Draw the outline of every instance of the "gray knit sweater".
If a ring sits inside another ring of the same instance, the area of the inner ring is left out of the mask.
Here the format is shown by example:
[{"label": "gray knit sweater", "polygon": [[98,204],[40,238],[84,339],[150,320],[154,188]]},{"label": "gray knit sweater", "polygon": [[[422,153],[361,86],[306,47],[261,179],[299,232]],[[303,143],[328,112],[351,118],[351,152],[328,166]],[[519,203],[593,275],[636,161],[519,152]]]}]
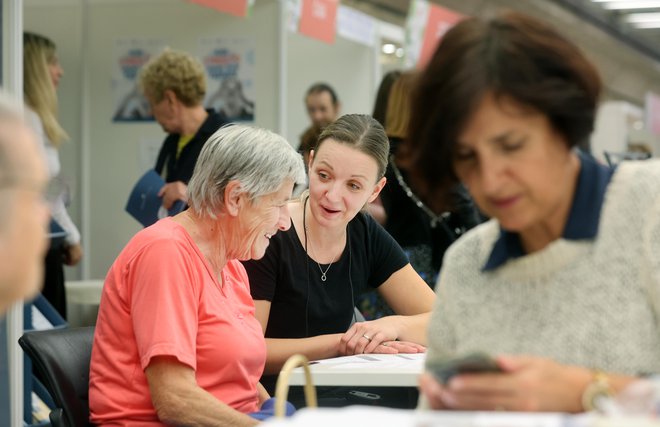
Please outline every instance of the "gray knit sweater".
[{"label": "gray knit sweater", "polygon": [[499,235],[499,224],[492,220],[472,230],[451,247],[446,255],[440,280],[436,288],[437,298],[430,323],[427,361],[442,359],[473,351],[484,351],[490,354],[524,354],[548,357],[561,363],[577,365],[625,374],[660,373],[660,328],[658,322],[660,311],[660,161],[651,160],[642,162],[630,162],[620,165],[606,191],[597,238],[593,240],[573,241],[559,238],[542,250],[510,261],[493,271],[482,272],[483,267]]}]

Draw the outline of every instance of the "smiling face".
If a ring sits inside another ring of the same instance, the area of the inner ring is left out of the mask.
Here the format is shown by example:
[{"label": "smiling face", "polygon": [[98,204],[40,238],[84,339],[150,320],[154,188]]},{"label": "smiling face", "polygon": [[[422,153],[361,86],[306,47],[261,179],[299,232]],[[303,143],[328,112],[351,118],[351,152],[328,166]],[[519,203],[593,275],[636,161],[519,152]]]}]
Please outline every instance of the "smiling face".
[{"label": "smiling face", "polygon": [[526,108],[509,98],[496,99],[488,93],[481,102],[459,135],[453,161],[454,168],[458,177],[466,186],[480,209],[486,214],[497,219],[502,227],[509,231],[523,233],[537,226],[551,225],[554,230],[558,227],[563,229],[571,203],[579,161],[560,134],[554,129],[546,116]]},{"label": "smiling face", "polygon": [[370,156],[348,145],[340,143],[332,139],[327,139],[320,145],[318,150],[311,152],[309,170],[309,189],[310,193],[309,204],[313,217],[319,225],[327,227],[339,227],[344,228],[366,204],[374,200],[385,185],[385,178],[378,179],[378,166],[376,160]]},{"label": "smiling face", "polygon": [[244,253],[240,254],[237,258],[241,260],[256,260],[263,257],[270,242],[270,238],[279,231],[285,231],[290,228],[291,222],[288,205],[292,193],[294,182],[287,178],[277,191],[260,197],[252,201],[246,199],[239,212],[238,218],[240,231],[243,238],[239,248],[244,248]]}]

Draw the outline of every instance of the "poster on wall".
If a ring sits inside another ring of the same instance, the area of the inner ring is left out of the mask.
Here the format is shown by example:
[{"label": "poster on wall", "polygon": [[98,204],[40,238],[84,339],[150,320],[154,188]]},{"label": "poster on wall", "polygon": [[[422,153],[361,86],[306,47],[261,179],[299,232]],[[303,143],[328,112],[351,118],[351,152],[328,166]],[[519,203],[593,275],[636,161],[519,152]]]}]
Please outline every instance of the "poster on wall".
[{"label": "poster on wall", "polygon": [[415,66],[419,68],[424,67],[432,55],[441,39],[448,30],[458,22],[466,17],[457,12],[439,6],[434,4],[430,4],[428,0],[413,0],[410,4],[409,12],[406,24],[406,64],[409,68]]},{"label": "poster on wall", "polygon": [[141,69],[150,57],[161,52],[165,45],[164,41],[159,39],[149,39],[131,38],[129,39],[117,39],[115,43],[113,62],[112,90],[114,95],[113,122],[134,122],[153,121],[147,100],[139,91],[137,78]]},{"label": "poster on wall", "polygon": [[253,122],[255,117],[255,43],[253,39],[245,38],[228,38],[219,37],[200,39],[199,44],[200,58],[205,68],[207,77],[207,94],[204,104],[206,108],[214,109],[227,121]]},{"label": "poster on wall", "polygon": [[188,0],[188,2],[197,4],[214,9],[218,11],[240,17],[244,17],[247,16],[254,3],[254,0]]},{"label": "poster on wall", "polygon": [[300,33],[312,38],[322,41],[329,44],[333,44],[335,39],[337,11],[339,4],[339,0],[303,0],[302,5],[298,29]]}]

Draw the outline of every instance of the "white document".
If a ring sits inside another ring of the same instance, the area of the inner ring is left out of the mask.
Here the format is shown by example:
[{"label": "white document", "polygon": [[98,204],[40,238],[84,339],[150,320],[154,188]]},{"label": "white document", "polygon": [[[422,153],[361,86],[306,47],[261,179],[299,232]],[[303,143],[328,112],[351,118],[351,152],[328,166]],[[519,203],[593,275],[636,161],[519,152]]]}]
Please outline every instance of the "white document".
[{"label": "white document", "polygon": [[376,368],[380,369],[395,370],[402,368],[421,372],[423,368],[425,357],[425,353],[419,353],[417,354],[365,354],[339,357],[314,361],[311,362],[312,366],[316,364],[326,367],[330,369],[335,366],[342,370],[349,369],[364,370],[365,368],[370,369]]},{"label": "white document", "polygon": [[[415,387],[418,383],[418,377],[424,367],[425,353],[418,354],[366,354],[333,358],[310,362],[310,368],[314,384],[320,386],[400,386]],[[301,385],[305,383],[305,379],[302,368],[295,368],[289,380],[291,385]]]}]

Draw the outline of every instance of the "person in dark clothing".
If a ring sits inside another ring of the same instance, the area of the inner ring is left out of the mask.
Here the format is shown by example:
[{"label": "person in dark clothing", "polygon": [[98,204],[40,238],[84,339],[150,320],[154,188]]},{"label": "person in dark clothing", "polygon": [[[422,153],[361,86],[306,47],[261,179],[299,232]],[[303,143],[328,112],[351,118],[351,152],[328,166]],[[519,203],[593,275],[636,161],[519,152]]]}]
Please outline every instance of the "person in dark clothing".
[{"label": "person in dark clothing", "polygon": [[[380,199],[384,212],[383,226],[404,250],[412,266],[431,288],[435,287],[445,251],[465,232],[481,222],[480,216],[467,192],[462,186],[458,185],[451,190],[452,198],[440,211],[431,210],[417,195],[414,188],[410,183],[405,160],[407,155],[405,141],[410,118],[410,93],[415,87],[416,71],[403,72],[393,84],[389,96],[385,127],[390,143],[390,157],[385,174],[387,184],[380,193]],[[392,310],[376,292],[363,294],[358,306],[366,319],[374,319],[393,314]]]},{"label": "person in dark clothing", "polygon": [[[311,360],[366,353],[420,353],[426,341],[426,317],[435,295],[410,265],[405,254],[391,236],[362,209],[375,198],[385,185],[384,173],[387,165],[388,145],[384,129],[376,120],[366,115],[350,114],[341,117],[324,129],[314,150],[310,153],[309,170],[309,191],[288,204],[292,222],[291,228],[272,237],[263,259],[244,262],[255,304],[255,312],[265,332],[268,354],[262,383],[267,390],[273,390],[277,374],[291,354],[301,353]],[[355,306],[359,295],[375,288],[398,314],[369,322],[356,321]],[[319,388],[320,406],[348,404],[345,392]],[[289,397],[294,404],[299,403],[295,397]]]},{"label": "person in dark clothing", "polygon": [[168,49],[149,61],[141,71],[139,84],[150,105],[153,115],[165,132],[169,134],[165,140],[158,155],[155,169],[164,179],[166,183],[158,194],[163,198],[163,207],[169,210],[178,199],[187,203],[186,189],[202,147],[212,134],[226,123],[215,111],[203,109],[203,101],[206,91],[206,80],[202,64],[190,55],[183,52]]}]

